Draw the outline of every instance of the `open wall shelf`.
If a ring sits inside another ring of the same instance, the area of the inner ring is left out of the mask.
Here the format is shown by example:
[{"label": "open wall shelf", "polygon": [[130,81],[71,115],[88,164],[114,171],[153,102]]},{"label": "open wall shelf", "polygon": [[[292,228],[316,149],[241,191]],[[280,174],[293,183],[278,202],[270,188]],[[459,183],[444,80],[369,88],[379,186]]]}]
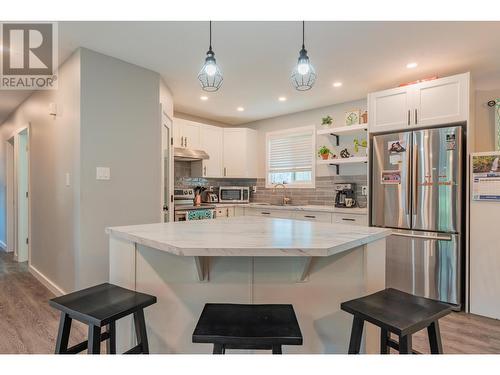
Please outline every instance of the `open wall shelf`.
[{"label": "open wall shelf", "polygon": [[362,124],[358,125],[355,125],[339,127],[335,127],[318,130],[316,134],[319,135],[330,135],[336,137],[336,145],[339,146],[339,136],[346,135],[355,134],[361,132],[366,132],[368,129],[368,124]]},{"label": "open wall shelf", "polygon": [[343,158],[339,158],[323,160],[317,160],[317,164],[320,165],[330,165],[336,167],[336,172],[338,175],[340,171],[339,169],[340,165],[351,164],[358,164],[367,163],[368,161],[368,157],[366,156],[353,156],[355,157]]}]

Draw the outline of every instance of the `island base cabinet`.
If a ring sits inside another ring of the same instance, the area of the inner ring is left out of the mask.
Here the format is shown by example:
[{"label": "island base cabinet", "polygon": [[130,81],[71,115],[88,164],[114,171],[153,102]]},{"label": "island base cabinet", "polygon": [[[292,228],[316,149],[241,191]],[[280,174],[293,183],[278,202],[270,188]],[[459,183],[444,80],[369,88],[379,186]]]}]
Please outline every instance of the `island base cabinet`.
[{"label": "island base cabinet", "polygon": [[[194,257],[178,256],[140,245],[111,244],[110,257],[110,282],[156,296],[159,302],[145,309],[145,313],[150,353],[211,353],[213,348],[211,344],[192,344],[191,336],[205,303],[274,303],[293,304],[304,339],[303,346],[283,346],[283,353],[347,353],[352,320],[352,316],[340,310],[341,302],[368,294],[384,288],[385,281],[385,239],[328,257],[245,257],[225,256],[205,258],[209,269],[206,281],[198,282]],[[379,331],[367,323],[366,352],[378,352]],[[132,322],[126,321],[121,327],[124,332],[118,334],[118,347],[129,347],[133,338]],[[303,282],[298,281],[306,263],[308,267],[308,275]],[[234,351],[241,354],[246,351]]]}]

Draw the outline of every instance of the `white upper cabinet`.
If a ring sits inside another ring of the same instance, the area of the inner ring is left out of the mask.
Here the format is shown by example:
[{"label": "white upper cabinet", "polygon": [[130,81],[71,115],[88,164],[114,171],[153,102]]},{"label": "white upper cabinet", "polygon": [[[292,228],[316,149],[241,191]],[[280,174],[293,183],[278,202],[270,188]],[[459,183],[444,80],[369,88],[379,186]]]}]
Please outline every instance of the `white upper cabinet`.
[{"label": "white upper cabinet", "polygon": [[409,126],[412,120],[410,107],[412,98],[411,91],[406,87],[400,87],[369,94],[368,96],[369,122],[370,131],[374,132],[378,132],[402,129]]},{"label": "white upper cabinet", "polygon": [[424,127],[468,121],[469,112],[469,73],[452,76],[402,87],[372,93],[368,95],[369,117],[369,128],[371,132],[381,132],[397,130],[404,130],[409,128]]},{"label": "white upper cabinet", "polygon": [[416,118],[414,120],[416,126],[428,126],[467,121],[469,109],[469,74],[467,73],[421,83],[415,86],[413,98],[414,109]]},{"label": "white upper cabinet", "polygon": [[200,149],[200,129],[202,125],[196,122],[175,118],[174,121],[174,147],[180,147],[194,149]]},{"label": "white upper cabinet", "polygon": [[209,160],[202,160],[202,169],[200,173],[202,177],[222,177],[223,175],[222,157],[223,153],[223,128],[207,125],[202,125],[200,128],[200,136],[201,150],[204,150],[209,156]]},{"label": "white upper cabinet", "polygon": [[240,128],[223,128],[223,177],[244,178],[255,178],[257,175],[256,149],[257,143],[257,133],[254,129]]}]

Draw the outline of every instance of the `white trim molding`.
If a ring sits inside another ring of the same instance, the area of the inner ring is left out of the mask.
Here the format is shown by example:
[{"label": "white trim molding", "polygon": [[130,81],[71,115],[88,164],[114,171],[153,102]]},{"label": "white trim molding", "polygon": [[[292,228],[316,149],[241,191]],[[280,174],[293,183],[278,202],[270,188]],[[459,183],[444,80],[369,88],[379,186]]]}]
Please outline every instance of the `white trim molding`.
[{"label": "white trim molding", "polygon": [[36,268],[32,265],[29,265],[29,272],[44,286],[57,296],[61,296],[67,293],[53,282],[49,279]]}]

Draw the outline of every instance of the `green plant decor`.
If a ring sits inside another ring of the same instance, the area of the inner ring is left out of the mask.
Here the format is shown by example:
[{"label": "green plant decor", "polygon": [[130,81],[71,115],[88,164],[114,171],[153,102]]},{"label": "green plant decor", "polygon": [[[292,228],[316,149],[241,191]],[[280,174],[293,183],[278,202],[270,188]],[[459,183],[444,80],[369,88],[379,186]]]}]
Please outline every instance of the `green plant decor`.
[{"label": "green plant decor", "polygon": [[358,138],[354,138],[353,142],[354,144],[354,152],[357,153],[359,152],[359,146],[365,148],[367,147],[367,143],[366,139],[365,139],[360,142],[359,142]]},{"label": "green plant decor", "polygon": [[324,155],[326,154],[330,154],[331,152],[329,148],[325,146],[322,146],[318,151],[318,156]]},{"label": "green plant decor", "polygon": [[322,118],[322,123],[320,124],[324,126],[328,125],[328,126],[332,125],[333,121],[332,117],[328,115],[328,116]]}]

